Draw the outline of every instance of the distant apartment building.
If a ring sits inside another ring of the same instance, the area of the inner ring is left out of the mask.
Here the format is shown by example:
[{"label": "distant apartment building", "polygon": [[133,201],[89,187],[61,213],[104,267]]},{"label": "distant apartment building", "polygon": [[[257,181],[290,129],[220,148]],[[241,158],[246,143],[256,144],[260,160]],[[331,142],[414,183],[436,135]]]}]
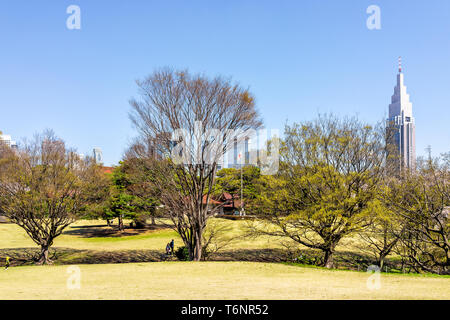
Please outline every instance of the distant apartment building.
[{"label": "distant apartment building", "polygon": [[17,149],[17,145],[16,141],[13,141],[10,135],[5,135],[0,133],[0,144],[5,145],[8,147],[15,149]]}]

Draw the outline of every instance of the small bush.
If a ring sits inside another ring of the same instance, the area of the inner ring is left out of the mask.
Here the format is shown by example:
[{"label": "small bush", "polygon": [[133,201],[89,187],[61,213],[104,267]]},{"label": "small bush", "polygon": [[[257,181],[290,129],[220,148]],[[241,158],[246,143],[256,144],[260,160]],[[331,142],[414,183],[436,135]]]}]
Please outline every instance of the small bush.
[{"label": "small bush", "polygon": [[293,259],[295,263],[297,263],[309,265],[316,265],[317,263],[317,258],[315,257],[308,256],[305,254],[300,253],[297,257]]},{"label": "small bush", "polygon": [[181,261],[189,261],[189,252],[187,247],[183,246],[181,247],[179,247],[175,252],[175,256]]}]

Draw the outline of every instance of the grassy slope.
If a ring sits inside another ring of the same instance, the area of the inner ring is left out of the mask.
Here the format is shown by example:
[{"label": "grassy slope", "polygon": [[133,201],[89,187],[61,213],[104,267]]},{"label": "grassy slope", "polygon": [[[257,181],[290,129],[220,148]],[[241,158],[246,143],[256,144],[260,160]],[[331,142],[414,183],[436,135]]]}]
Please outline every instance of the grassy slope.
[{"label": "grassy slope", "polygon": [[369,275],[362,272],[341,271],[299,267],[280,264],[241,262],[162,262],[158,263],[143,263],[100,265],[81,265],[81,290],[68,290],[66,284],[68,277],[67,266],[22,267],[12,268],[6,271],[0,269],[0,299],[450,299],[450,278],[395,275],[381,275],[381,289],[372,291],[367,288],[366,283]]}]

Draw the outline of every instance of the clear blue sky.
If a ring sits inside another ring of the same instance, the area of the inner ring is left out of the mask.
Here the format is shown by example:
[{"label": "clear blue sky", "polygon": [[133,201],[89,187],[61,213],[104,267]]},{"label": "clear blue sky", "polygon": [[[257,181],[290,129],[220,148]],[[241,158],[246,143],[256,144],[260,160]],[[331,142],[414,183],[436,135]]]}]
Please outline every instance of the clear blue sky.
[{"label": "clear blue sky", "polygon": [[[386,117],[396,78],[398,56],[402,55],[406,84],[411,97],[416,124],[417,155],[424,155],[426,146],[431,144],[434,155],[450,150],[450,1],[446,0],[392,0],[266,1],[257,0],[103,1],[98,0],[44,1],[0,0],[0,129],[18,140],[50,127],[71,146],[86,154],[95,146],[102,147],[106,164],[116,164],[135,133],[128,118],[129,107],[128,100],[137,94],[135,82],[159,67],[170,66],[208,74],[230,76],[254,93],[266,127],[283,129],[284,123],[312,119],[320,112],[331,112],[344,115],[357,115],[364,120],[374,122]],[[67,30],[66,25],[66,9],[71,3],[81,7],[81,30]],[[366,8],[373,3],[381,8],[381,30],[368,30],[366,26]]]}]

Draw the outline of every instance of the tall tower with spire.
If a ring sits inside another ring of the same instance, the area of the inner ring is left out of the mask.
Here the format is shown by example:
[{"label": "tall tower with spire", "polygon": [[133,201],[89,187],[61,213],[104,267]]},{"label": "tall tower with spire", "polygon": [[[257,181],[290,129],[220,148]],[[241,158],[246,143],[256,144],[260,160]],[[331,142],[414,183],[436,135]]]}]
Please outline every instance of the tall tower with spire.
[{"label": "tall tower with spire", "polygon": [[399,67],[397,77],[397,83],[394,89],[394,93],[391,98],[391,103],[389,106],[389,111],[388,126],[391,130],[392,135],[390,140],[395,146],[398,157],[397,165],[400,170],[407,169],[414,169],[416,160],[415,149],[415,121],[412,112],[412,103],[410,102],[409,95],[404,84],[404,75],[402,71],[402,66],[401,57],[399,57]]}]

